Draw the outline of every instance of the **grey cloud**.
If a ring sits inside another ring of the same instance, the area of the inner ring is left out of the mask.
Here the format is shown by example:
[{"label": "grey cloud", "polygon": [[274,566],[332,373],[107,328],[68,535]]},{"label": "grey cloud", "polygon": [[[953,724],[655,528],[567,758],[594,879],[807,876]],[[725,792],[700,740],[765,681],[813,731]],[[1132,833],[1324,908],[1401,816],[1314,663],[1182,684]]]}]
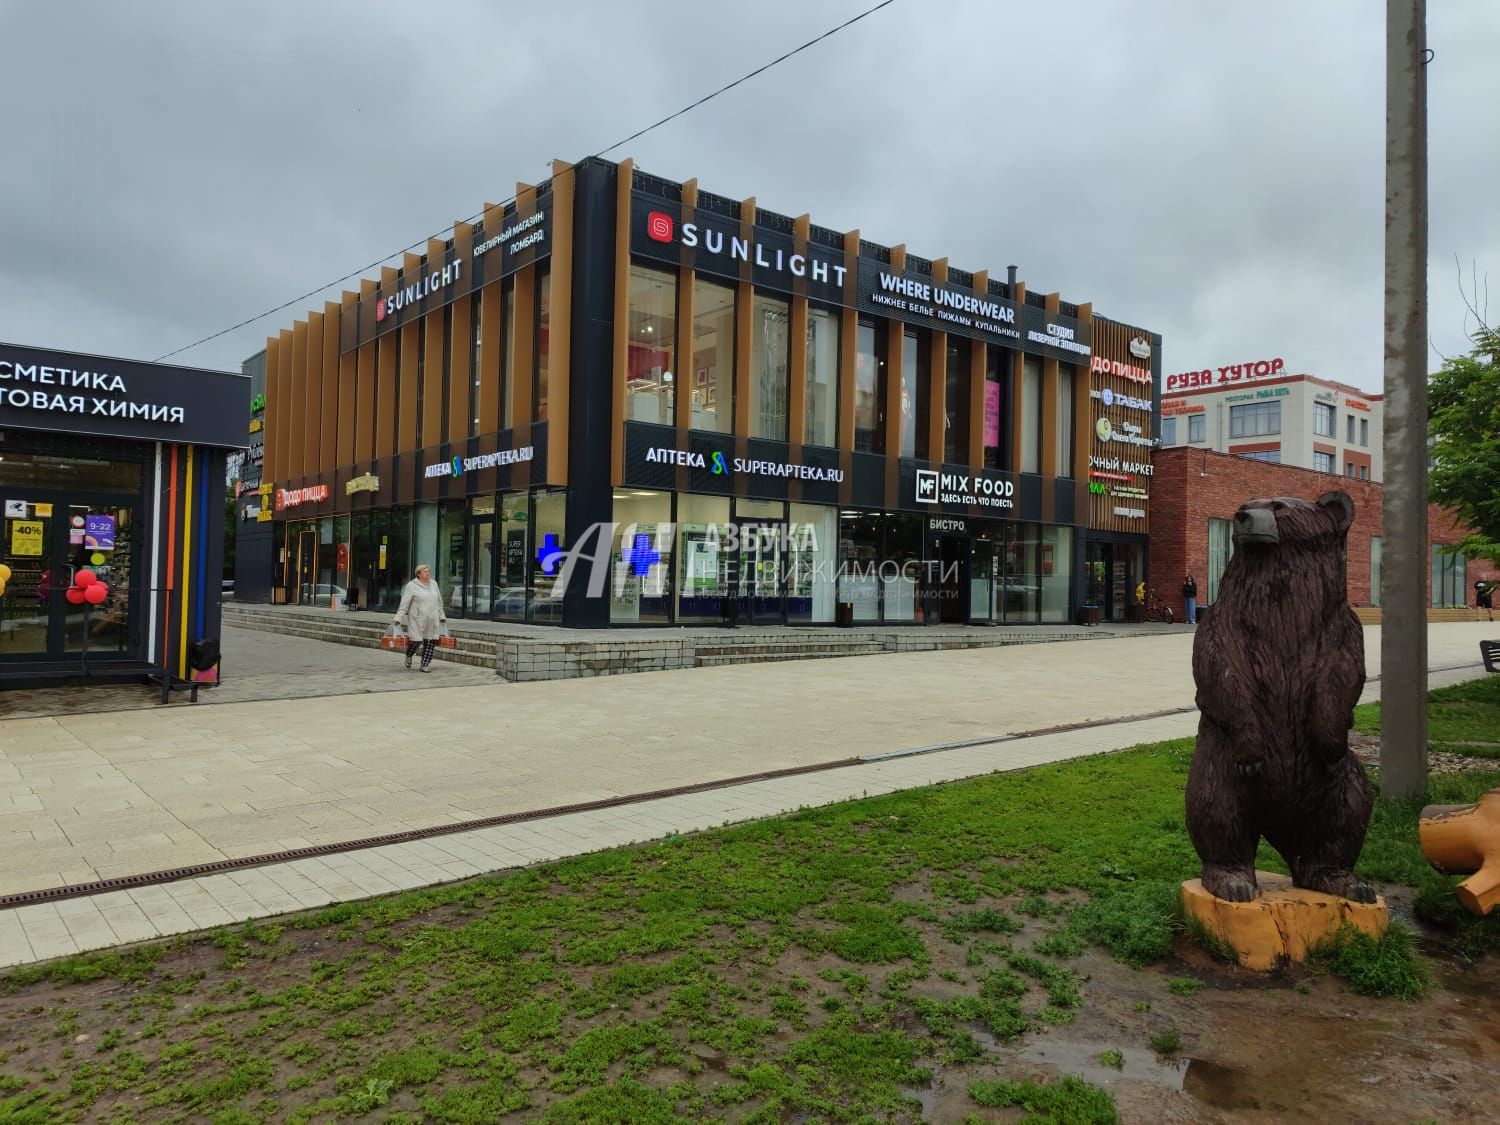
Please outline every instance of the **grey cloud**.
[{"label": "grey cloud", "polygon": [[[1222,6],[1172,0],[1035,5],[903,0],[622,151],[643,168],[773,208],[976,269],[1018,264],[1027,283],[1162,331],[1171,370],[1280,354],[1294,367],[1376,389],[1381,380],[1384,78],[1383,9],[1362,0]],[[0,338],[149,358],[233,323],[435,232],[545,175],[549,157],[575,158],[620,138],[867,6],[770,0],[751,9],[667,0],[502,6],[490,3],[210,5],[163,1],[127,5],[13,4],[3,7],[12,102],[0,181]],[[1488,52],[1500,36],[1500,8],[1460,3],[1430,6],[1432,335],[1443,352],[1463,350],[1463,317],[1451,260],[1500,267],[1500,212],[1490,202],[1500,165],[1486,113],[1500,89]],[[178,357],[183,362],[231,368],[302,311],[301,305]]]}]

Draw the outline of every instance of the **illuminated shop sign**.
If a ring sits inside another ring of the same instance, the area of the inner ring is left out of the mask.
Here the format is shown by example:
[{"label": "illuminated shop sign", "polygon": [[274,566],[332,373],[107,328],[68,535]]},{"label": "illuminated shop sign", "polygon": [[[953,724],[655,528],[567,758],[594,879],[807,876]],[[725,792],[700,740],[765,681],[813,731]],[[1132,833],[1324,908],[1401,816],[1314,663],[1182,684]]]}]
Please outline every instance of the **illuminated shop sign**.
[{"label": "illuminated shop sign", "polygon": [[1152,377],[1149,369],[1140,367],[1099,356],[1093,356],[1090,363],[1091,374],[1113,375],[1135,382],[1148,384],[1152,382]]},{"label": "illuminated shop sign", "polygon": [[1116,407],[1150,413],[1152,406],[1150,398],[1141,398],[1107,388],[1101,390],[1096,389],[1090,392],[1092,398],[1099,400],[1106,407]]},{"label": "illuminated shop sign", "polygon": [[1163,399],[1161,405],[1161,412],[1164,417],[1187,414],[1201,413],[1205,412],[1205,405],[1200,402],[1192,402],[1182,399]]},{"label": "illuminated shop sign", "polygon": [[538,245],[546,241],[548,231],[546,221],[549,212],[539,211],[529,216],[513,222],[499,233],[475,245],[472,254],[477,259],[497,248],[504,247],[507,256],[516,254],[529,247]]},{"label": "illuminated shop sign", "polygon": [[1228,385],[1243,381],[1277,376],[1285,373],[1285,361],[1279,358],[1268,360],[1250,361],[1214,368],[1183,372],[1166,376],[1165,390],[1180,390],[1219,385]]},{"label": "illuminated shop sign", "polygon": [[360,492],[378,492],[380,485],[379,476],[367,474],[350,479],[345,485],[346,495],[353,495]]},{"label": "illuminated shop sign", "polygon": [[296,489],[276,489],[274,495],[274,507],[277,512],[307,504],[318,503],[327,500],[330,494],[330,488],[325,484],[318,484]]},{"label": "illuminated shop sign", "polygon": [[1100,443],[1117,443],[1149,447],[1155,444],[1154,440],[1142,431],[1141,427],[1131,422],[1111,420],[1107,417],[1099,417],[1095,424],[1095,435]]},{"label": "illuminated shop sign", "polygon": [[1365,412],[1369,412],[1371,408],[1369,404],[1352,398],[1345,398],[1344,402],[1347,407],[1354,410]]},{"label": "illuminated shop sign", "polygon": [[1129,350],[1132,356],[1141,359],[1149,359],[1151,355],[1151,347],[1149,342],[1143,337],[1137,336],[1132,338],[1129,344]]},{"label": "illuminated shop sign", "polygon": [[460,257],[457,244],[423,264],[419,270],[403,271],[393,287],[359,299],[352,314],[340,318],[340,353],[347,352],[405,324],[412,323],[416,317],[442,309],[449,304],[548,256],[551,245],[552,196],[548,195],[538,200],[533,214],[521,216],[513,204],[507,212],[494,212],[494,230],[475,227],[467,259]]},{"label": "illuminated shop sign", "polygon": [[382,296],[377,302],[375,308],[375,321],[379,323],[404,308],[422,301],[432,294],[451,285],[460,278],[463,263],[457,260],[439,269],[431,272],[391,294]]},{"label": "illuminated shop sign", "polygon": [[919,504],[941,503],[970,505],[998,509],[1014,508],[1014,482],[1005,478],[931,470],[916,470],[914,499]]},{"label": "illuminated shop sign", "polygon": [[0,344],[0,429],[11,427],[70,433],[244,448],[249,418],[248,377],[241,374],[185,368]]},{"label": "illuminated shop sign", "polygon": [[714,475],[736,474],[840,483],[844,480],[843,470],[835,467],[815,466],[792,462],[734,457],[729,459],[722,451],[699,451],[678,449],[669,447],[651,447],[645,451],[644,462],[705,470]]},{"label": "illuminated shop sign", "polygon": [[1091,456],[1089,462],[1092,476],[1104,476],[1111,474],[1139,475],[1149,477],[1153,475],[1154,470],[1151,463],[1134,461],[1117,457]]},{"label": "illuminated shop sign", "polygon": [[495,468],[500,466],[533,461],[534,447],[527,446],[470,457],[456,456],[447,461],[427,465],[424,470],[424,478],[460,477],[466,472]]}]

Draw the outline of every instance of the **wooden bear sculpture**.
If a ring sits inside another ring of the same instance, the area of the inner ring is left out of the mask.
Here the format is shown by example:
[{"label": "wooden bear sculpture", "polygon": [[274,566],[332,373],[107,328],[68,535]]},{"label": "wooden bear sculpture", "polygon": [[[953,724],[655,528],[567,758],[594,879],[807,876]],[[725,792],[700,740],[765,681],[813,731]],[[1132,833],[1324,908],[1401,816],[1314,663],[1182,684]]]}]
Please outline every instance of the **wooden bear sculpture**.
[{"label": "wooden bear sculpture", "polygon": [[1240,506],[1233,523],[1233,554],[1223,574],[1217,597],[1194,640],[1193,668],[1200,722],[1186,793],[1187,828],[1202,862],[1202,885],[1216,897],[1247,902],[1257,897],[1254,858],[1262,835],[1287,861],[1295,886],[1373,903],[1375,890],[1353,874],[1372,810],[1372,791],[1365,772],[1347,745],[1353,710],[1365,683],[1363,635],[1346,593],[1346,538],[1355,511],[1349,496],[1336,490],[1311,503],[1295,498],[1252,500]]}]

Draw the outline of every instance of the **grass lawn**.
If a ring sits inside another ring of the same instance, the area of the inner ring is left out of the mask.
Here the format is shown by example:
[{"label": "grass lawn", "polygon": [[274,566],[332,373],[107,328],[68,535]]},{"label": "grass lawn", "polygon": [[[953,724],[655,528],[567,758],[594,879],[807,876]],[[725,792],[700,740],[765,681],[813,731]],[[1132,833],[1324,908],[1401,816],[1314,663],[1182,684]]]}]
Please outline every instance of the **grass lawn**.
[{"label": "grass lawn", "polygon": [[[1489,674],[1484,677],[1435,690],[1429,693],[1429,744],[1432,749],[1475,757],[1500,758],[1500,675]],[[1377,702],[1358,706],[1355,715],[1355,731],[1377,735],[1380,731],[1380,706]]]},{"label": "grass lawn", "polygon": [[[1131,965],[1161,959],[1174,941],[1176,884],[1199,868],[1184,827],[1183,793],[1192,744],[1186,739],[1075,762],[895,794],[322,911],[308,916],[13,972],[0,982],[0,1122],[307,1121],[489,1122],[510,1113],[557,1122],[711,1120],[915,1120],[933,1071],[984,1058],[992,1047],[1075,1019],[1091,989],[1071,963],[1087,945],[1102,942]],[[1432,873],[1416,848],[1416,805],[1381,804],[1360,867],[1367,876],[1420,888],[1420,909],[1461,929],[1468,951],[1500,950],[1498,926],[1457,917],[1449,878]],[[1050,1084],[1002,1079],[968,1084],[966,1113],[991,1121],[995,1106],[1022,1107],[1031,1121],[1114,1121],[1111,1095],[1074,1078]],[[1434,777],[1434,800],[1465,803],[1500,782],[1500,772]],[[1177,1048],[1143,1016],[1136,1047]],[[1176,977],[1171,994],[1191,997],[1200,982]]]}]

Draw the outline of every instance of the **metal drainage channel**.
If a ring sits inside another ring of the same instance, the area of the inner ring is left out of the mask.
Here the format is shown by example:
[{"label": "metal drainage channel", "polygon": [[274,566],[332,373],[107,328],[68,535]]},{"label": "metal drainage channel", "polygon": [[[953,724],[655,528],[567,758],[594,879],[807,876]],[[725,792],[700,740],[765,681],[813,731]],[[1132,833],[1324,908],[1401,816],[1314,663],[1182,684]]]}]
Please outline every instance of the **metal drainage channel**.
[{"label": "metal drainage channel", "polygon": [[[1104,719],[1090,720],[1013,733],[925,746],[873,755],[860,756],[591,801],[518,812],[364,838],[186,866],[85,883],[0,895],[0,910],[173,882],[189,878],[367,849],[508,824],[523,823],[573,813],[595,811],[757,782],[882,762],[947,750],[963,749],[1111,725],[1120,725],[1195,712],[1198,708],[1190,706]],[[1428,668],[1432,672],[1482,667],[1479,661]],[[1367,676],[1367,683],[1379,681],[1381,676]]]}]

